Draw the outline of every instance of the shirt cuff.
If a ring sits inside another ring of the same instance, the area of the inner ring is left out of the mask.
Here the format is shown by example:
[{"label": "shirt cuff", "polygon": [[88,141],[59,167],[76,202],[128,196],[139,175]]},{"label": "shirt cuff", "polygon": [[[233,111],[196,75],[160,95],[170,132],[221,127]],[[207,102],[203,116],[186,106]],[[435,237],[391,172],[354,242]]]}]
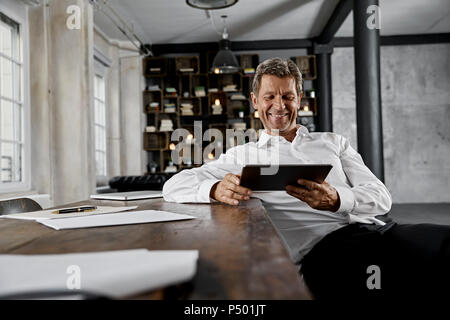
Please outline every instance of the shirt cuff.
[{"label": "shirt cuff", "polygon": [[334,213],[338,213],[342,215],[346,215],[352,212],[354,208],[355,204],[355,197],[352,190],[349,188],[342,186],[338,186],[340,187],[335,187],[335,188],[339,195],[340,201],[340,206],[338,210]]},{"label": "shirt cuff", "polygon": [[220,182],[220,180],[214,179],[209,179],[211,180],[206,180],[202,182],[199,188],[198,195],[198,201],[204,203],[209,203],[214,201],[214,200],[210,198],[210,192],[212,187],[218,182]]}]

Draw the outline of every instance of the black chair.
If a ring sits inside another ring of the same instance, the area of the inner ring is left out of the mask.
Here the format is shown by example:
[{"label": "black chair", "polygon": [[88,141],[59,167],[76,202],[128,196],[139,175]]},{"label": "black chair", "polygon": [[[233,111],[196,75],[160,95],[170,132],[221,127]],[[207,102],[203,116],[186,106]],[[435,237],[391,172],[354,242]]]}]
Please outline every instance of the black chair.
[{"label": "black chair", "polygon": [[174,174],[149,174],[151,175],[135,176],[118,176],[114,177],[109,181],[109,185],[111,189],[115,189],[119,192],[137,191],[150,190],[162,190],[164,183]]},{"label": "black chair", "polygon": [[38,203],[31,199],[27,198],[17,198],[19,199],[14,199],[2,201],[0,201],[0,215],[5,215],[9,214],[26,212],[42,210],[42,208]]}]

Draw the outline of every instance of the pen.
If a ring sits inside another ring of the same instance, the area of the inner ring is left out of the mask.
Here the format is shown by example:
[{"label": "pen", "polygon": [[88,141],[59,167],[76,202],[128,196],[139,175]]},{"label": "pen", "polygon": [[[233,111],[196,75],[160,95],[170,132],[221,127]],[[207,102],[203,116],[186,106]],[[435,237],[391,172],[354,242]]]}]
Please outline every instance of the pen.
[{"label": "pen", "polygon": [[69,208],[57,210],[52,212],[54,214],[62,214],[67,213],[80,212],[91,211],[97,209],[97,207],[95,206],[83,206],[79,207]]}]

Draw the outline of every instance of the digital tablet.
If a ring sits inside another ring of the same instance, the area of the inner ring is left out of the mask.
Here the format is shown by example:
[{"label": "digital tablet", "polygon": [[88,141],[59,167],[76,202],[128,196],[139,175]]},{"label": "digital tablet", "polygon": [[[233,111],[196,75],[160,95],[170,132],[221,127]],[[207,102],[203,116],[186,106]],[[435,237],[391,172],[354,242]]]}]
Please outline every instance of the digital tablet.
[{"label": "digital tablet", "polygon": [[333,166],[329,164],[303,164],[301,165],[278,165],[278,171],[274,174],[269,174],[275,172],[275,166],[271,167],[268,165],[248,165],[242,168],[240,185],[255,191],[285,190],[287,185],[291,185],[298,186],[297,180],[302,179],[311,180],[321,184],[324,181]]}]

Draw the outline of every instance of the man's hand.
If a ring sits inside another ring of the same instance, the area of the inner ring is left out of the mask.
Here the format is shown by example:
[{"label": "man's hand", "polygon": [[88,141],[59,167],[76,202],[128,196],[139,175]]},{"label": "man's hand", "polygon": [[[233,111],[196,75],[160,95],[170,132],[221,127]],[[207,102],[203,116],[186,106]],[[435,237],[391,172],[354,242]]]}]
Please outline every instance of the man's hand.
[{"label": "man's hand", "polygon": [[215,184],[211,189],[210,193],[210,197],[218,201],[232,205],[238,205],[240,200],[250,200],[249,196],[253,193],[250,189],[240,186],[239,187],[240,180],[240,176],[228,173],[223,180]]},{"label": "man's hand", "polygon": [[299,179],[297,184],[304,186],[305,188],[290,185],[286,186],[286,190],[288,194],[301,200],[307,203],[311,208],[319,210],[325,210],[335,212],[339,209],[340,205],[340,200],[339,195],[335,188],[330,185],[325,181],[321,184],[309,180]]}]

